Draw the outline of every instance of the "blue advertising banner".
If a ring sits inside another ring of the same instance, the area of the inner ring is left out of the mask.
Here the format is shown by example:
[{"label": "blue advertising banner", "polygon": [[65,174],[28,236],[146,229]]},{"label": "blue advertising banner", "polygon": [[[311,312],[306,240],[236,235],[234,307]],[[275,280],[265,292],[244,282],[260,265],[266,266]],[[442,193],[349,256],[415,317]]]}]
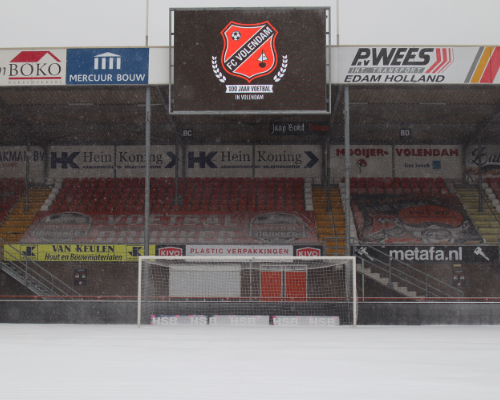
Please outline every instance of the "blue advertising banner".
[{"label": "blue advertising banner", "polygon": [[127,85],[148,84],[149,56],[149,49],[145,48],[113,48],[109,49],[67,49],[67,85],[75,85],[122,84]]}]

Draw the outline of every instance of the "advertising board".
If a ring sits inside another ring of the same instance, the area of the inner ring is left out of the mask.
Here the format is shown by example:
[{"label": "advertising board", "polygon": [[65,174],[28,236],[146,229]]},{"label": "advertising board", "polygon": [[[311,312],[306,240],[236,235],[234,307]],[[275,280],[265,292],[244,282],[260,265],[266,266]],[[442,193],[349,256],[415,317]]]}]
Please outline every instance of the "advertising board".
[{"label": "advertising board", "polygon": [[114,146],[51,146],[49,149],[49,169],[48,173],[49,177],[72,178],[76,176],[83,178],[84,177],[114,178],[115,165],[115,150]]},{"label": "advertising board", "polygon": [[482,173],[493,176],[500,176],[500,145],[489,145],[481,146],[481,148],[476,145],[467,147],[465,156],[466,168],[466,172],[477,175],[479,172],[479,166],[481,166]]},{"label": "advertising board", "polygon": [[115,84],[129,85],[148,84],[149,64],[149,48],[111,48],[107,49],[67,49],[67,85],[95,85],[104,84],[106,85]]},{"label": "advertising board", "polygon": [[41,86],[66,85],[66,49],[16,49],[14,50],[4,50],[0,51],[0,86],[21,86],[34,85]]},{"label": "advertising board", "polygon": [[[146,163],[145,152],[145,146],[116,146],[116,178],[133,177],[141,177],[145,176],[145,167]],[[175,167],[177,158],[175,146],[157,145],[150,146],[150,177],[175,177]]]},{"label": "advertising board", "polygon": [[195,256],[272,256],[276,257],[285,256],[293,256],[293,246],[279,245],[272,246],[260,245],[224,245],[186,245],[186,255]]},{"label": "advertising board", "polygon": [[170,26],[173,40],[173,79],[171,89],[171,113],[189,112],[196,113],[223,111],[229,113],[292,111],[312,113],[327,113],[327,75],[326,60],[327,31],[329,8],[293,8],[172,9],[174,24]]},{"label": "advertising board", "polygon": [[29,163],[30,167],[29,171],[30,179],[33,183],[44,183],[44,165],[46,158],[46,154],[41,147],[35,146],[30,146],[30,151],[28,156],[26,146],[2,146],[0,149],[0,178],[21,178],[25,179],[26,175],[27,158],[29,157]]},{"label": "advertising board", "polygon": [[255,152],[251,145],[192,145],[187,147],[187,176],[192,177],[220,177],[222,172],[227,177],[252,177],[253,169],[255,169],[255,177],[289,177],[293,173],[293,177],[317,177],[321,176],[322,156],[321,146],[317,145],[283,145],[279,146],[273,145],[255,145]]},{"label": "advertising board", "polygon": [[401,47],[389,46],[385,47],[342,47],[335,49],[337,55],[333,64],[336,69],[333,73],[335,83],[346,84],[473,84],[500,84],[500,76],[498,72],[500,66],[500,47],[471,47],[399,46]]},{"label": "advertising board", "polygon": [[499,258],[499,251],[498,246],[484,245],[469,246],[442,246],[438,245],[434,246],[425,245],[409,246],[363,246],[354,248],[354,254],[370,261],[377,259],[387,263],[391,259],[406,262],[410,261],[412,262],[437,263],[446,262],[489,263],[498,262]]},{"label": "advertising board", "polygon": [[461,178],[462,174],[462,146],[456,145],[435,145],[415,146],[398,145],[394,147],[394,162],[395,176],[400,177],[424,177]]},{"label": "advertising board", "polygon": [[[352,145],[350,151],[350,155],[351,177],[392,177],[392,146],[382,145],[378,146],[370,145]],[[332,177],[343,177],[345,165],[345,151],[344,146],[331,146],[330,151],[330,173]]]},{"label": "advertising board", "polygon": [[320,177],[321,173],[323,153],[320,145],[283,145],[279,146],[263,145],[255,145],[255,177],[288,177],[290,176],[308,178],[306,177]]},{"label": "advertising board", "polygon": [[[60,244],[12,244],[13,250],[5,251],[5,259],[11,261],[17,261],[20,253],[33,261],[54,262],[138,262],[138,257],[144,255],[144,246],[137,244],[126,245],[120,244],[107,244],[103,245],[99,244]],[[150,249],[149,254],[155,254],[155,245],[150,245]]]},{"label": "advertising board", "polygon": [[253,159],[253,153],[252,146],[248,145],[217,145],[209,146],[197,145],[187,146],[187,175],[190,177],[218,177],[222,176],[229,177],[252,177]]}]

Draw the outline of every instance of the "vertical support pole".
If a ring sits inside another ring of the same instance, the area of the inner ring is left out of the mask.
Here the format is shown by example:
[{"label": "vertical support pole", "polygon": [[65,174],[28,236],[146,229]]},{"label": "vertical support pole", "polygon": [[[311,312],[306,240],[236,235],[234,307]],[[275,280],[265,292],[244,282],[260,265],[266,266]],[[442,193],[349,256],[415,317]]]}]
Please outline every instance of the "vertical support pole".
[{"label": "vertical support pole", "polygon": [[396,178],[395,177],[395,146],[394,144],[390,147],[392,147],[392,161],[391,159],[392,165],[392,179]]},{"label": "vertical support pole", "polygon": [[482,129],[481,126],[478,130],[478,152],[479,156],[478,171],[478,195],[479,193],[478,200],[478,210],[481,214],[483,211],[483,207],[482,186],[482,164],[481,160],[482,148]]},{"label": "vertical support pole", "polygon": [[30,142],[29,131],[28,134],[27,146],[26,155],[26,170],[25,197],[25,211],[28,212],[29,210],[29,190],[30,170],[30,158],[31,154],[30,149]]},{"label": "vertical support pole", "polygon": [[362,299],[363,303],[365,299],[365,281],[364,264],[364,259],[361,259],[362,271]]},{"label": "vertical support pole", "polygon": [[253,291],[252,282],[252,267],[253,265],[252,261],[250,261],[249,266],[249,288],[250,286],[249,295],[249,300],[252,300],[252,289]]},{"label": "vertical support pole", "polygon": [[145,215],[144,238],[144,255],[149,257],[149,247],[150,203],[150,169],[151,135],[151,91],[149,85],[146,89],[146,123],[145,156],[146,160],[145,173]]},{"label": "vertical support pole", "polygon": [[138,272],[138,299],[137,320],[137,324],[139,328],[141,325],[141,308],[142,304],[141,302],[142,298],[141,294],[142,276],[142,257],[139,257]]},{"label": "vertical support pole", "polygon": [[324,158],[324,167],[325,185],[327,201],[327,207],[326,212],[331,213],[332,208],[330,194],[330,179],[331,181],[330,172],[330,151],[329,136],[328,136],[325,141]]},{"label": "vertical support pole", "polygon": [[255,163],[256,158],[255,155],[255,144],[252,144],[252,179],[255,179],[256,164]]},{"label": "vertical support pole", "polygon": [[351,219],[350,196],[350,128],[349,105],[349,87],[345,85],[344,90],[344,123],[345,127],[344,131],[345,163],[345,182],[346,196],[345,203],[346,207],[345,211],[346,225],[346,256],[349,256],[351,254],[350,247],[350,225]]},{"label": "vertical support pole", "polygon": [[339,17],[339,0],[336,1],[336,5],[337,29],[337,34],[336,41],[338,47],[340,44],[340,37],[339,22],[340,18]]},{"label": "vertical support pole", "polygon": [[149,15],[149,0],[146,0],[146,33],[145,42],[145,46],[148,47],[148,39]]},{"label": "vertical support pole", "polygon": [[353,312],[353,327],[355,328],[357,325],[358,307],[357,286],[357,280],[356,261],[356,257],[351,257],[352,263],[352,290]]},{"label": "vertical support pole", "polygon": [[179,170],[179,146],[179,133],[175,131],[176,138],[176,142],[175,153],[176,157],[175,172],[175,180],[174,184],[175,188],[174,199],[174,205],[180,205],[180,203],[178,195],[178,190]]}]

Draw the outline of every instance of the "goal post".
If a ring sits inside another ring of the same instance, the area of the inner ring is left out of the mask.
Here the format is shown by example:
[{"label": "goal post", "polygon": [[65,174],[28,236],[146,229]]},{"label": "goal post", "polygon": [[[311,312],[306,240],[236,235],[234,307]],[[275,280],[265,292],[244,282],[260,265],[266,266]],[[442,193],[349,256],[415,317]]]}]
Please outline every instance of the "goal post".
[{"label": "goal post", "polygon": [[140,256],[139,260],[138,277],[138,306],[137,321],[138,325],[153,324],[158,317],[177,315],[269,316],[271,322],[274,316],[318,317],[332,317],[340,325],[357,325],[357,305],[355,257],[344,257],[340,256],[306,257],[209,256],[205,257],[191,256]]}]

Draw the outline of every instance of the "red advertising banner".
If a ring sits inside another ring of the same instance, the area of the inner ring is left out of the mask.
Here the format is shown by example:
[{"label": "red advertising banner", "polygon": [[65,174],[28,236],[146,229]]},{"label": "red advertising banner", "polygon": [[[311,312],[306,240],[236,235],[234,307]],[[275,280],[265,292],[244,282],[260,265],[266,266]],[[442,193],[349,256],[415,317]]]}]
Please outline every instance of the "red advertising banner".
[{"label": "red advertising banner", "polygon": [[[150,243],[161,244],[189,244],[212,243],[230,244],[235,243],[289,244],[318,243],[314,216],[314,212],[271,212],[267,213],[249,212],[238,212],[222,215],[181,215],[153,214],[150,218]],[[90,215],[76,212],[40,212],[34,222],[27,230],[20,242],[27,243],[142,243],[144,234],[144,216],[138,214],[124,215],[94,214]]]}]

